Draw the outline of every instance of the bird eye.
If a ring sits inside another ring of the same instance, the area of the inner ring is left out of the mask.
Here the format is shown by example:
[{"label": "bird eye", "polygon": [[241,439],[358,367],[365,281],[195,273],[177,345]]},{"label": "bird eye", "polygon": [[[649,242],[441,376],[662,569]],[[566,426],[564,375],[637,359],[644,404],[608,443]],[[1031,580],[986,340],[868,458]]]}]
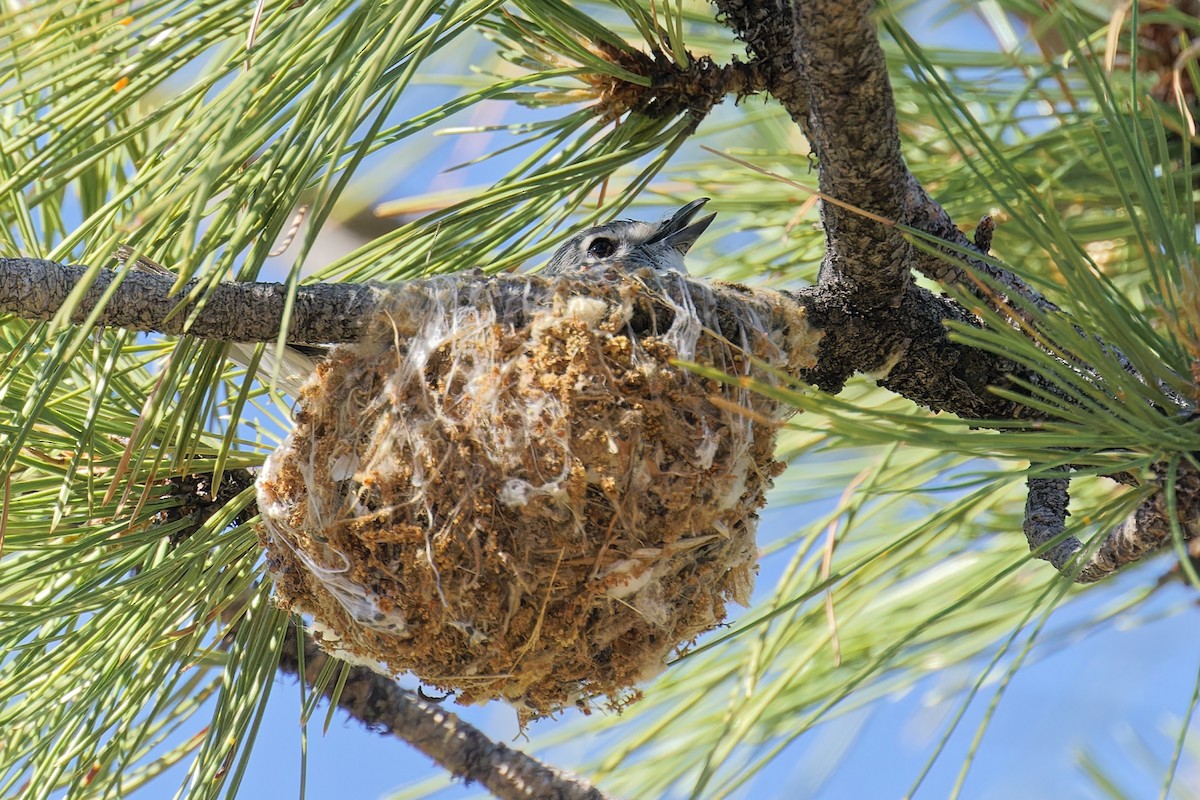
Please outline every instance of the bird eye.
[{"label": "bird eye", "polygon": [[603,259],[612,255],[616,250],[616,244],[612,239],[603,237],[596,237],[589,243],[587,251],[589,257],[599,259]]}]

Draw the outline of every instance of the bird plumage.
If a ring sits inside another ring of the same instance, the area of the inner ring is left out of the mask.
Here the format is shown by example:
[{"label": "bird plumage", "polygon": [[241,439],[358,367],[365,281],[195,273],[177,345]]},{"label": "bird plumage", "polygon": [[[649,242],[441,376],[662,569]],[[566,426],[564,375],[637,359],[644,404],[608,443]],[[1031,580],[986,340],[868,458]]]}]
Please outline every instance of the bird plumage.
[{"label": "bird plumage", "polygon": [[692,219],[709,198],[700,198],[685,205],[667,219],[654,223],[631,220],[617,220],[584,230],[568,239],[553,255],[547,265],[539,274],[545,276],[584,274],[612,268],[626,270],[645,268],[686,273],[684,255],[714,219],[715,213],[693,223]]}]

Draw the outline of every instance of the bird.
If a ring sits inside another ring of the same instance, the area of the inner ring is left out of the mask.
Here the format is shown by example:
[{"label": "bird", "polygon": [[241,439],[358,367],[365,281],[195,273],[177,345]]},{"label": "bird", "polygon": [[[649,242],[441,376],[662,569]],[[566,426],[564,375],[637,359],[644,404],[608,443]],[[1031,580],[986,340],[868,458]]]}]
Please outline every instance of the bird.
[{"label": "bird", "polygon": [[615,220],[577,233],[560,246],[543,269],[538,274],[543,277],[584,275],[603,272],[610,268],[629,271],[646,268],[661,272],[671,271],[687,274],[684,257],[694,243],[712,222],[716,215],[712,214],[692,223],[692,219],[710,198],[700,198],[686,204],[669,217],[655,223],[632,220]]},{"label": "bird", "polygon": [[[537,274],[542,277],[601,275],[612,269],[631,271],[647,268],[657,272],[675,272],[687,275],[684,257],[702,233],[709,227],[717,214],[711,214],[693,222],[694,216],[711,198],[702,197],[685,204],[671,215],[657,222],[630,220],[614,220],[579,232],[562,244]],[[289,344],[282,349],[268,343],[257,363],[257,377],[266,385],[273,385],[296,397],[319,361],[329,349],[321,345]],[[171,270],[143,256],[135,256],[133,247],[121,245],[114,254],[121,263],[129,262],[134,271],[177,277]],[[248,368],[253,362],[257,344],[233,342],[228,345],[227,356],[236,364]]]}]

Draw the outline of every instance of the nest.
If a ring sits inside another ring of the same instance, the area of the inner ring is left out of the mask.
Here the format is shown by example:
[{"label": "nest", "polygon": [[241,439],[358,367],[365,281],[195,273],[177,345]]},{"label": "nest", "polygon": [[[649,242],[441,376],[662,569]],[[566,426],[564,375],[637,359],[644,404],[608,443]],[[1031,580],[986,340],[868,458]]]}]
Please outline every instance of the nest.
[{"label": "nest", "polygon": [[[773,369],[790,370],[811,359],[811,330],[795,307],[776,294],[646,272],[578,278],[456,276],[398,288],[360,342],[335,348],[303,390],[295,430],[269,460],[257,484],[265,544],[279,605],[308,616],[324,648],[395,674],[408,671],[466,704],[502,697],[516,706],[523,722],[575,703],[585,710],[597,701],[618,709],[638,696],[636,684],[662,671],[669,657],[726,618],[726,602],[748,603],[756,570],[756,512],[781,465],[773,460],[775,434],[788,409],[746,388],[746,378],[774,383]],[[706,378],[679,365],[681,359],[714,368],[731,379]]]}]

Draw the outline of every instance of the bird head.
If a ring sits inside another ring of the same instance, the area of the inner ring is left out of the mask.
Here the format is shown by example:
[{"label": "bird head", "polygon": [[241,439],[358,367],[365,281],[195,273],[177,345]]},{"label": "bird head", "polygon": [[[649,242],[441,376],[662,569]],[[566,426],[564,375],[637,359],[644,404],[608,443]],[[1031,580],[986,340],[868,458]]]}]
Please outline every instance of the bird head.
[{"label": "bird head", "polygon": [[709,198],[700,198],[685,205],[668,218],[654,223],[631,220],[617,220],[584,230],[567,240],[555,253],[540,274],[545,275],[579,274],[611,268],[630,270],[649,268],[659,271],[673,271],[685,273],[684,256],[715,217],[715,213],[692,222],[696,214]]}]

